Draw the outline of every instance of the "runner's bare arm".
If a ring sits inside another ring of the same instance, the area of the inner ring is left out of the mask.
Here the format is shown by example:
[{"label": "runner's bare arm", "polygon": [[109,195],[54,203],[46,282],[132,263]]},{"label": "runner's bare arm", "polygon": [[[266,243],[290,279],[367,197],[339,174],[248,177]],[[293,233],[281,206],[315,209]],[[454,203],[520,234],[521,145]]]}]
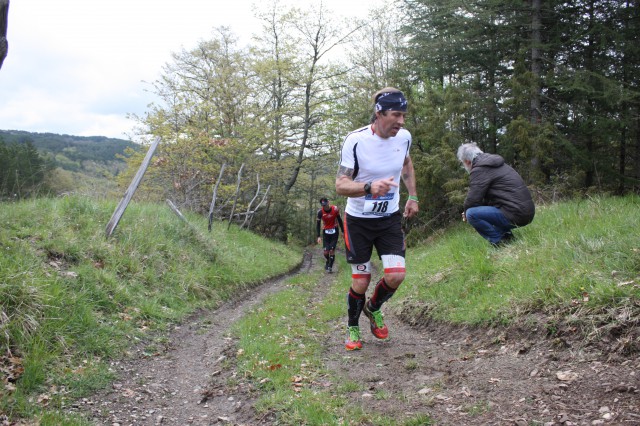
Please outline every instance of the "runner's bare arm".
[{"label": "runner's bare arm", "polygon": [[350,179],[352,179],[353,174],[354,170],[352,168],[348,168],[344,166],[341,165],[338,170],[337,174],[337,178],[339,178],[342,176],[346,176]]},{"label": "runner's bare arm", "polygon": [[408,191],[409,195],[416,196],[417,194],[416,190],[415,173],[411,158],[410,156],[407,156],[404,162],[401,175],[403,181]]},{"label": "runner's bare arm", "polygon": [[[340,166],[336,182],[336,192],[340,195],[351,197],[360,197],[366,195],[364,188],[366,182],[355,182],[353,179],[353,169]],[[398,183],[394,182],[394,176],[373,181],[371,187],[371,193],[375,196],[382,196],[388,193],[391,187],[397,187]]]},{"label": "runner's bare arm", "polygon": [[[415,177],[415,173],[411,158],[407,156],[403,165],[401,176],[410,196],[418,197],[417,196]],[[404,216],[408,218],[415,216],[419,211],[418,202],[414,200],[408,199],[405,205]]]},{"label": "runner's bare arm", "polygon": [[336,190],[337,194],[344,196],[353,197],[359,197],[365,195],[364,186],[365,183],[361,182],[353,182],[353,174],[354,170],[352,168],[348,168],[344,166],[340,166],[337,174],[336,183]]}]

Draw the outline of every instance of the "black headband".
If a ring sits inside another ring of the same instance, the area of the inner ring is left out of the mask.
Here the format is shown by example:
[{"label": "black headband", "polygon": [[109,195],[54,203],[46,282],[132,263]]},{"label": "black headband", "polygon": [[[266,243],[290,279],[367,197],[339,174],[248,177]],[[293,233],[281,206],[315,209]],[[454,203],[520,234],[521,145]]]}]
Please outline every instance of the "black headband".
[{"label": "black headband", "polygon": [[407,101],[402,92],[385,92],[380,95],[376,101],[375,107],[377,111],[398,111],[407,112]]}]

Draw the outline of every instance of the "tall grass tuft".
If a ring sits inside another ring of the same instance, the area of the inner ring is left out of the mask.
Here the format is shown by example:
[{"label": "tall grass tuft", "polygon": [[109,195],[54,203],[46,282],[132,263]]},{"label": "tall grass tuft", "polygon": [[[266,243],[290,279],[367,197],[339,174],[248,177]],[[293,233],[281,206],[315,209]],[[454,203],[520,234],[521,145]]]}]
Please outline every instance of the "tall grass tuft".
[{"label": "tall grass tuft", "polygon": [[236,227],[216,226],[210,234],[204,217],[187,214],[188,226],[165,205],[131,203],[111,238],[105,238],[105,227],[115,207],[114,203],[75,196],[58,199],[41,199],[1,205],[0,216],[0,364],[15,365],[9,385],[3,387],[0,380],[0,414],[10,413],[16,418],[33,416],[40,411],[42,420],[48,415],[32,395],[49,392],[48,407],[60,406],[65,396],[49,389],[65,389],[69,396],[77,397],[103,386],[111,379],[105,362],[110,358],[121,357],[134,341],[145,338],[153,331],[165,330],[169,324],[179,321],[198,308],[215,307],[238,292],[265,279],[290,271],[302,261],[302,249],[266,240]]}]

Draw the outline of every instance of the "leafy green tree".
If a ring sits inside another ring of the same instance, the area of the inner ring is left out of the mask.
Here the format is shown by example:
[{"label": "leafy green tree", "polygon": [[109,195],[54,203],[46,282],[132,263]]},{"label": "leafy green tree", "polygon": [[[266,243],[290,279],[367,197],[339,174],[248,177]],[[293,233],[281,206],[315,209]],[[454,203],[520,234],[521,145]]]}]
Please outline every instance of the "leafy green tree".
[{"label": "leafy green tree", "polygon": [[335,155],[336,137],[329,124],[329,120],[339,79],[345,75],[345,68],[327,57],[347,41],[354,31],[336,23],[321,2],[305,11],[297,8],[283,9],[275,1],[258,15],[263,23],[263,30],[252,51],[255,59],[253,65],[255,72],[254,89],[259,110],[253,115],[259,123],[253,126],[254,132],[248,135],[258,147],[256,151],[260,159],[258,167],[274,188],[273,204],[269,206],[268,222],[262,222],[271,229],[265,233],[284,239],[290,233],[288,227],[292,224],[303,230],[310,221],[306,214],[300,214],[300,199],[295,195],[302,191],[303,199],[308,199],[309,186],[317,181],[315,171],[325,169],[320,163]]},{"label": "leafy green tree", "polygon": [[[162,103],[152,105],[149,113],[143,118],[137,117],[145,132],[162,138],[163,143],[159,145],[155,159],[148,171],[141,189],[145,196],[154,199],[170,199],[180,207],[202,212],[208,211],[211,200],[211,189],[223,165],[227,167],[226,181],[221,188],[221,195],[228,195],[235,184],[235,174],[250,155],[253,149],[246,142],[244,135],[246,122],[247,106],[250,101],[246,52],[237,47],[237,39],[227,27],[216,28],[213,39],[200,42],[196,48],[173,54],[173,61],[164,67],[161,77],[153,86]],[[137,153],[129,157],[130,171],[120,179],[124,183],[137,169],[145,153]]]},{"label": "leafy green tree", "polygon": [[53,168],[53,164],[41,156],[31,142],[27,141],[23,144],[19,144],[15,143],[7,145],[0,139],[0,195],[5,198],[14,199],[20,199],[29,197],[45,190],[42,185],[46,176]]},{"label": "leafy green tree", "polygon": [[626,187],[638,184],[633,172],[627,177],[627,165],[632,165],[638,158],[637,149],[634,156],[627,156],[627,146],[637,146],[638,134],[637,115],[632,118],[640,105],[640,95],[637,72],[629,72],[640,67],[640,52],[632,34],[638,31],[638,4],[632,2],[603,0],[599,1],[582,1],[559,5],[556,12],[567,24],[563,33],[563,46],[554,57],[556,66],[549,92],[555,102],[550,112],[563,136],[575,150],[584,179],[581,186],[588,188],[596,186],[604,190],[617,186],[617,192],[624,192]]}]

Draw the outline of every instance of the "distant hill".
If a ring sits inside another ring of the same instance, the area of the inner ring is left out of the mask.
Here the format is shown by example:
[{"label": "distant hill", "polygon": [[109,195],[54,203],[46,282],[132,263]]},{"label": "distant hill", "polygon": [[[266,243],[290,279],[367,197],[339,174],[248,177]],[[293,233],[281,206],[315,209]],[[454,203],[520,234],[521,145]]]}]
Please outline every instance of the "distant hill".
[{"label": "distant hill", "polygon": [[128,165],[120,155],[124,154],[127,148],[140,149],[141,145],[127,140],[97,136],[86,137],[48,133],[38,133],[16,130],[0,130],[0,141],[7,145],[31,143],[42,157],[53,164],[54,168],[47,174],[44,187],[48,193],[59,194],[75,193],[88,195],[113,196],[119,195],[121,190],[117,186],[116,178]]},{"label": "distant hill", "polygon": [[112,174],[125,167],[125,162],[116,155],[124,153],[126,148],[138,149],[140,145],[127,140],[97,136],[84,137],[80,136],[64,135],[50,133],[38,133],[16,130],[0,130],[0,139],[7,143],[25,143],[29,141],[44,155],[52,158],[57,166],[63,169],[76,172],[81,171],[89,172],[97,168],[109,170]]}]

